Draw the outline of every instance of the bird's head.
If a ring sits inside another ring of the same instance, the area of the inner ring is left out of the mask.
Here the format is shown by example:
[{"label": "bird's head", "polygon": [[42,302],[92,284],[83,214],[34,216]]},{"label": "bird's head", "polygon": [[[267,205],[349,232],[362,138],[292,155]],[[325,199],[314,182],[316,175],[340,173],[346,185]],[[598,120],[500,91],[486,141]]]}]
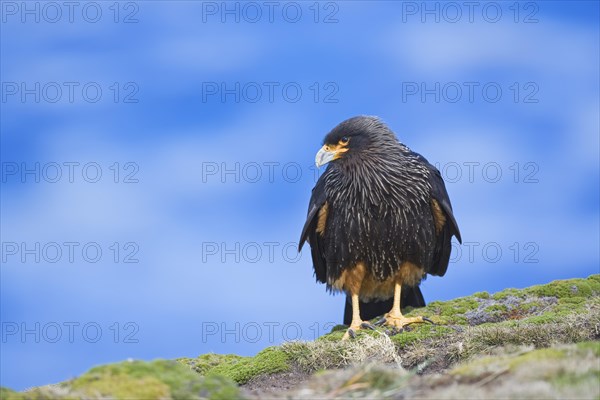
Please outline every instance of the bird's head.
[{"label": "bird's head", "polygon": [[378,117],[368,116],[357,116],[344,121],[327,134],[323,142],[323,145],[316,155],[315,160],[317,167],[324,165],[332,161],[342,159],[346,159],[364,156],[368,150],[385,149],[386,145],[397,142],[395,135]]}]

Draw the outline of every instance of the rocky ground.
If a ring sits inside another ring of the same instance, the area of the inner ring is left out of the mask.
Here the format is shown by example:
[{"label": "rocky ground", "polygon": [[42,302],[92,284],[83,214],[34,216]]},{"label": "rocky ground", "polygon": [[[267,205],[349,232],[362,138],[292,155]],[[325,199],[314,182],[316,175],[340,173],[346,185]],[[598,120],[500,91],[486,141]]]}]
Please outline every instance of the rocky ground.
[{"label": "rocky ground", "polygon": [[5,388],[0,389],[1,399],[203,399],[264,399],[363,398],[488,399],[505,398],[600,399],[600,274],[584,279],[563,280],[524,289],[507,289],[494,295],[484,292],[446,302],[433,302],[426,307],[408,312],[407,316],[420,315],[430,317],[436,324],[415,326],[391,337],[383,331],[361,331],[356,339],[342,342],[344,327],[338,326],[330,333],[312,342],[292,342],[266,349],[252,357],[210,354],[174,360],[130,361],[97,367],[75,379],[55,385],[41,387],[25,392],[15,392]]}]

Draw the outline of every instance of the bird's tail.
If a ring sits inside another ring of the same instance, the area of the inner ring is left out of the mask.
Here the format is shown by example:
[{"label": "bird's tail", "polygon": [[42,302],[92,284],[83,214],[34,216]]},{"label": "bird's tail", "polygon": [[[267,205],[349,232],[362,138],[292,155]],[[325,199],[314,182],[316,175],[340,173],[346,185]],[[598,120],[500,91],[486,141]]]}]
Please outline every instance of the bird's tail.
[{"label": "bird's tail", "polygon": [[425,307],[426,305],[424,298],[419,286],[415,286],[410,288],[406,288],[402,290],[401,308],[410,307],[416,308],[419,307]]},{"label": "bird's tail", "polygon": [[[382,315],[390,311],[393,304],[393,298],[380,301],[360,302],[360,311],[362,321],[367,321]],[[426,304],[419,286],[402,288],[401,308],[409,307],[424,307]],[[344,325],[350,325],[352,318],[352,306],[350,296],[346,297],[344,316]]]}]

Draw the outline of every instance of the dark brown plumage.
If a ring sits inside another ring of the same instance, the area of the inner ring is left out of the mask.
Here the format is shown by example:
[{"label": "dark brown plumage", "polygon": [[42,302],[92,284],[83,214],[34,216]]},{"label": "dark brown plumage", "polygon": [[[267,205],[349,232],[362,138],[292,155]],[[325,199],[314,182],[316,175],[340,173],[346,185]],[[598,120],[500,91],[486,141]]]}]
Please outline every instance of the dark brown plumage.
[{"label": "dark brown plumage", "polygon": [[410,298],[417,302],[423,301],[417,286],[427,274],[443,276],[448,266],[452,235],[461,241],[460,234],[443,180],[438,170],[423,157],[399,142],[393,132],[378,118],[361,116],[343,121],[325,137],[324,144],[316,158],[317,165],[329,164],[313,190],[306,221],[301,235],[299,250],[305,241],[309,241],[316,279],[327,285],[328,290],[344,291],[352,297],[353,311],[352,329],[357,329],[362,322],[358,302],[381,301],[394,297],[393,309],[387,316],[388,324],[398,326],[397,318],[402,320],[401,326],[415,321],[407,322],[400,312],[400,296],[412,292]]}]

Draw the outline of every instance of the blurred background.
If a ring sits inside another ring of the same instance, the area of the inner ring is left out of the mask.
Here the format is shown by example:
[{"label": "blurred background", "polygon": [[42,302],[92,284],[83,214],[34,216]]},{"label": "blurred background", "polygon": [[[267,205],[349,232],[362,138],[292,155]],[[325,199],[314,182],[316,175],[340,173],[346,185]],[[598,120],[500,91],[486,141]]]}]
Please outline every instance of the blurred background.
[{"label": "blurred background", "polygon": [[464,242],[455,245],[447,276],[428,279],[421,285],[427,302],[512,287],[523,287],[562,278],[585,277],[599,271],[599,3],[591,1],[483,2],[208,2],[174,1],[25,2],[1,1],[0,37],[1,109],[1,341],[0,384],[17,390],[66,380],[96,365],[128,359],[174,358],[212,352],[251,355],[268,346],[295,339],[312,340],[342,321],[344,295],[331,296],[314,280],[308,247],[298,256],[296,248],[312,189],[320,172],[314,166],[314,156],[325,134],[342,120],[358,114],[379,115],[404,143],[436,164],[444,176]]}]

